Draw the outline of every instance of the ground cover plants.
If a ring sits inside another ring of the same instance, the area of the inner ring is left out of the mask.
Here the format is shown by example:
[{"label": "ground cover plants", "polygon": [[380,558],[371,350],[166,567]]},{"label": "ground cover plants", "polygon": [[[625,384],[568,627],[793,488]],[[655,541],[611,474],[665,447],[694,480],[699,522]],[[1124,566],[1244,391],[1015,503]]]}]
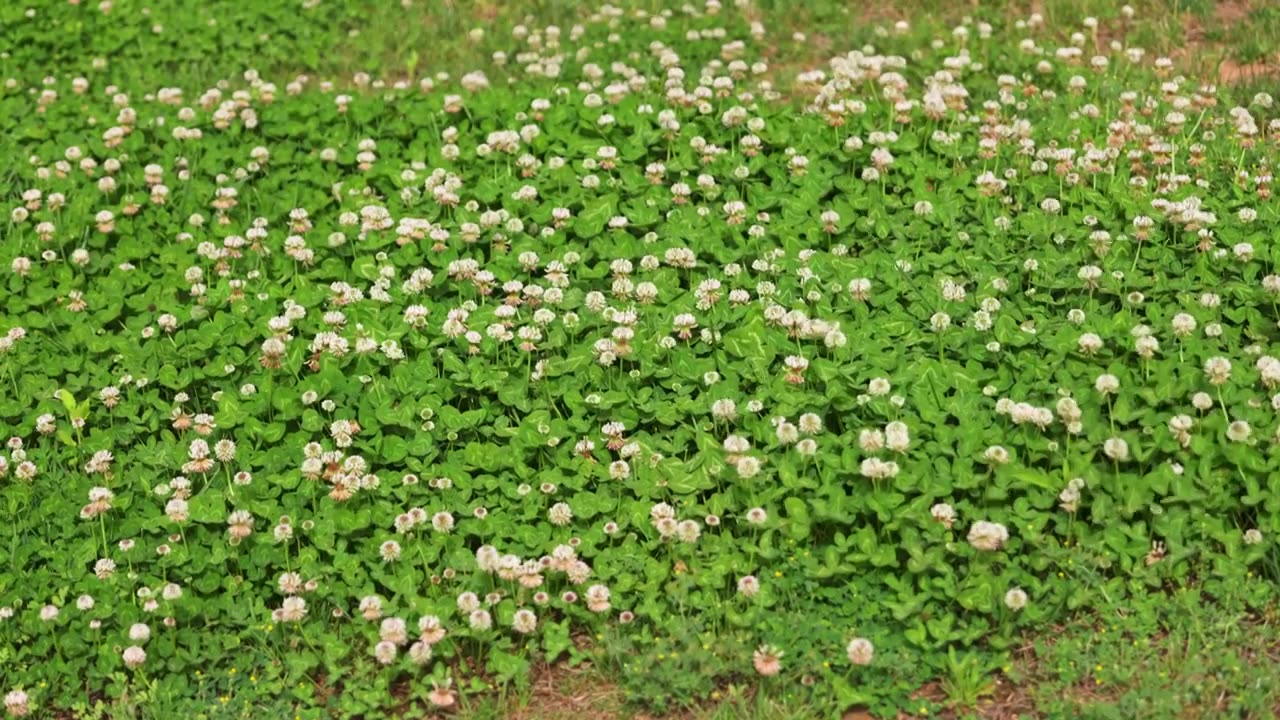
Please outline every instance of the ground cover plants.
[{"label": "ground cover plants", "polygon": [[[433,72],[425,54],[371,77],[260,73],[248,39],[235,74],[181,86],[139,66],[163,61],[164,23],[137,5],[107,2],[6,9],[4,198],[0,324],[0,509],[0,687],[10,717],[378,717],[480,712],[495,696],[524,695],[547,665],[608,667],[631,712],[669,713],[727,697],[780,703],[796,717],[968,711],[997,693],[997,681],[1050,674],[1069,687],[1125,686],[1116,714],[1157,717],[1178,705],[1264,718],[1280,707],[1266,663],[1273,656],[1280,501],[1280,281],[1272,175],[1280,128],[1270,94],[1233,92],[1131,42],[1142,17],[1131,8],[1050,25],[1041,13],[976,14],[924,39],[906,21],[881,25],[868,45],[834,47],[827,62],[778,73],[777,34],[750,3],[584,9],[563,26],[519,21],[470,33],[504,48],[464,72]],[[1175,697],[1134,695],[1127,663],[1195,643],[1220,657],[1209,677],[1180,674]],[[227,18],[311,49],[299,62],[321,63],[313,25],[267,11]],[[360,8],[303,2],[298,12],[345,22]],[[1074,696],[1038,697],[1026,711],[1071,714]],[[237,50],[220,34],[174,53]],[[1039,668],[1015,669],[1035,636]],[[1218,622],[1187,621],[1194,607],[1214,608]],[[291,59],[279,46],[263,56],[277,69]],[[1110,626],[1125,642],[1094,645]]]}]

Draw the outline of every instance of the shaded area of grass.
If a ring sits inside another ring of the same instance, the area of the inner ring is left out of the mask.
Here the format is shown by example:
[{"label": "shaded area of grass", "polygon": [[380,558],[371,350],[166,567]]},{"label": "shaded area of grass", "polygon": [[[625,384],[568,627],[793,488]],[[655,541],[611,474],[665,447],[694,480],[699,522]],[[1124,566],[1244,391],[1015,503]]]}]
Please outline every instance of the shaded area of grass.
[{"label": "shaded area of grass", "polygon": [[1103,718],[1230,717],[1265,718],[1280,716],[1280,610],[1274,603],[1261,607],[1250,607],[1247,597],[1211,597],[1197,588],[1184,588],[1167,597],[1167,601],[1135,612],[1125,607],[1112,607],[1036,637],[1026,654],[1033,660],[1010,675],[1015,683],[1027,686],[1035,706],[1049,715],[1061,712]]},{"label": "shaded area of grass", "polygon": [[[975,658],[954,657],[950,673],[919,689],[916,713],[898,717],[987,718],[1077,717],[1129,719],[1152,718],[1268,718],[1280,716],[1280,605],[1252,605],[1266,595],[1265,580],[1254,579],[1241,585],[1238,595],[1213,597],[1199,588],[1184,588],[1167,595],[1165,602],[1137,608],[1109,605],[1049,631],[1027,637],[1005,668],[985,673]],[[511,717],[526,720],[557,720],[588,716],[599,718],[649,717],[629,709],[622,691],[602,672],[549,670],[522,706],[505,708],[491,703],[479,717]],[[749,718],[772,719],[826,716],[821,706],[782,700],[777,688],[723,687],[705,705],[666,716],[693,719]],[[849,710],[837,715],[844,720],[865,720],[874,716],[862,710]]]},{"label": "shaded area of grass", "polygon": [[[977,654],[952,656],[945,672],[919,689],[908,712],[896,718],[981,718],[985,720],[1072,717],[1130,720],[1169,718],[1272,718],[1280,715],[1280,607],[1270,597],[1265,579],[1250,578],[1229,594],[1210,595],[1199,586],[1170,591],[1161,602],[1132,607],[1106,603],[1066,624],[1024,638],[1002,667],[987,667]],[[785,720],[826,717],[853,720],[881,717],[863,709],[836,708],[827,698],[806,695],[801,688],[759,682],[759,678],[721,685],[702,699],[660,712],[644,709],[664,691],[659,686],[638,687],[600,643],[579,637],[575,664],[560,662],[535,666],[529,684],[465,693],[449,716],[474,720],[657,720]],[[336,687],[317,677],[316,688],[281,688],[282,666],[263,668],[213,671],[201,680],[202,693],[171,709],[193,718],[250,718],[267,709],[286,717],[295,711],[289,696],[301,692],[315,701],[360,687],[359,670]],[[403,718],[433,717],[420,689],[409,684],[380,690],[400,698]],[[74,717],[130,717],[127,699],[100,705],[97,715],[88,707]]]}]

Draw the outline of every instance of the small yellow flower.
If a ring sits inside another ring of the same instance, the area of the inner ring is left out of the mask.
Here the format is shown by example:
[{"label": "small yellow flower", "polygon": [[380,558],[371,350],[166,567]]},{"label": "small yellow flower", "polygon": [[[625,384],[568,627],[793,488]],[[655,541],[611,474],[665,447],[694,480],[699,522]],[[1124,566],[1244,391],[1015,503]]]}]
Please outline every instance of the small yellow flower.
[{"label": "small yellow flower", "polygon": [[780,578],[782,577],[782,572],[780,571],[775,571],[775,574],[774,572],[775,577]]}]

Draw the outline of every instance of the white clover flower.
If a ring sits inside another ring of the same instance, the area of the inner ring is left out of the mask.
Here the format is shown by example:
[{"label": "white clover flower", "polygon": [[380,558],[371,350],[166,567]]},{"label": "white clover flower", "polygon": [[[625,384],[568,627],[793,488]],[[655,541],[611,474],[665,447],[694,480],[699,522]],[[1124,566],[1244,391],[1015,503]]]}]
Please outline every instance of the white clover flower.
[{"label": "white clover flower", "polygon": [[731,422],[737,417],[737,405],[735,400],[725,398],[714,401],[711,406],[711,413],[716,420],[727,422]]},{"label": "white clover flower", "polygon": [[858,637],[851,640],[846,647],[846,654],[850,662],[855,665],[862,666],[871,665],[874,654],[874,647],[870,641],[865,638]]},{"label": "white clover flower", "polygon": [[124,649],[122,654],[122,658],[126,666],[130,669],[135,669],[143,665],[147,658],[147,653],[140,647],[135,645]]},{"label": "white clover flower", "polygon": [[1010,460],[1010,455],[1005,447],[997,445],[994,445],[987,448],[984,452],[984,459],[989,463],[993,465],[1002,465],[1007,464]]},{"label": "white clover flower", "polygon": [[1247,442],[1252,435],[1252,428],[1248,422],[1241,420],[1235,420],[1230,423],[1226,431],[1228,439],[1234,442]]},{"label": "white clover flower", "polygon": [[1009,535],[1007,528],[1003,525],[987,521],[975,521],[971,527],[968,536],[968,541],[974,548],[984,551],[996,551],[1008,541]]},{"label": "white clover flower", "polygon": [[1213,385],[1218,386],[1225,384],[1230,378],[1232,368],[1232,364],[1227,358],[1216,356],[1206,360],[1204,364],[1204,373],[1209,383]]},{"label": "white clover flower", "polygon": [[573,517],[572,511],[569,505],[563,502],[559,502],[552,506],[548,512],[548,518],[552,524],[560,526],[566,525],[570,523]]},{"label": "white clover flower", "polygon": [[1114,375],[1108,374],[1104,374],[1097,377],[1094,387],[1098,393],[1105,396],[1115,394],[1118,390],[1120,386],[1119,380]]},{"label": "white clover flower", "polygon": [[932,518],[942,524],[949,529],[953,526],[957,516],[955,511],[950,504],[943,503],[932,505],[930,512]]},{"label": "white clover flower", "polygon": [[1124,439],[1116,437],[1111,437],[1104,442],[1103,449],[1105,455],[1109,458],[1117,462],[1121,462],[1126,461],[1129,457],[1129,448],[1128,444]]}]

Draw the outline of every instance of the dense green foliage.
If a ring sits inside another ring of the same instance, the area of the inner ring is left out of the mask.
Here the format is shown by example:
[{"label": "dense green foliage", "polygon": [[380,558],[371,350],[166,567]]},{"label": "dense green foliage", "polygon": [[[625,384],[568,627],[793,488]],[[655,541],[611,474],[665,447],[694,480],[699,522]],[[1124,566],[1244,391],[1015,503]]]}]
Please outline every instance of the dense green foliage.
[{"label": "dense green foliage", "polygon": [[[1269,188],[1280,129],[1265,93],[1241,107],[1124,41],[1125,20],[1060,39],[1033,18],[996,29],[977,19],[931,44],[908,46],[905,26],[785,83],[806,108],[783,102],[764,56],[770,43],[749,10],[714,6],[656,17],[604,7],[574,26],[501,28],[507,52],[467,75],[342,82],[247,73],[213,86],[176,87],[137,65],[253,54],[252,27],[295,34],[302,67],[323,64],[322,31],[263,4],[201,34],[193,11],[176,50],[86,4],[7,24],[15,73],[0,99],[13,147],[0,160],[7,181],[0,328],[0,420],[11,437],[0,463],[5,564],[0,571],[0,682],[11,714],[99,709],[112,717],[247,713],[343,718],[449,705],[502,684],[527,684],[532,664],[614,658],[633,700],[662,711],[708,696],[722,681],[759,677],[831,714],[859,704],[890,714],[932,677],[1000,669],[1023,634],[1117,602],[1150,609],[1193,581],[1246,615],[1274,602],[1280,511],[1277,206]],[[1272,697],[1244,698],[1241,712],[1265,713]]]}]

